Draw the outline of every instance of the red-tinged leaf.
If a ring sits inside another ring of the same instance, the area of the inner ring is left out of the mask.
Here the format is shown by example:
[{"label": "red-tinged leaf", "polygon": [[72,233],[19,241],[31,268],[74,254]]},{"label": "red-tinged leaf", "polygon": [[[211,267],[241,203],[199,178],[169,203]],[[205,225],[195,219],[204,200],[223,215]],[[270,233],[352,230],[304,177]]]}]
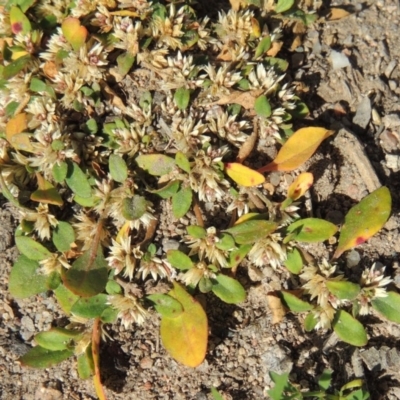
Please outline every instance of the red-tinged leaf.
[{"label": "red-tinged leaf", "polygon": [[292,135],[282,147],[274,161],[258,170],[258,172],[275,171],[290,171],[296,169],[309,159],[314,153],[323,140],[335,133],[324,128],[314,127],[309,127],[307,128],[301,128]]},{"label": "red-tinged leaf", "polygon": [[15,34],[22,33],[22,34],[26,34],[31,31],[31,25],[29,20],[21,10],[19,7],[13,6],[10,9],[10,19],[11,29],[14,35]]},{"label": "red-tinged leaf", "polygon": [[27,129],[28,125],[27,124],[27,117],[26,113],[21,113],[16,115],[8,121],[5,128],[6,136],[7,140],[11,143],[11,140],[13,136],[22,132]]},{"label": "red-tinged leaf", "polygon": [[313,218],[307,218],[296,221],[287,227],[287,231],[289,234],[285,240],[286,243],[289,240],[296,240],[302,242],[317,242],[327,240],[337,232],[337,226],[327,221],[321,219]]},{"label": "red-tinged leaf", "polygon": [[305,172],[306,173],[301,173],[294,181],[290,186],[288,190],[288,198],[289,198],[294,201],[298,199],[303,196],[312,185],[313,183],[313,176],[311,173]]},{"label": "red-tinged leaf", "polygon": [[265,182],[265,178],[262,174],[243,165],[238,163],[225,163],[225,170],[228,176],[234,181],[238,184],[247,187],[256,186],[261,184]]},{"label": "red-tinged leaf", "polygon": [[338,246],[333,257],[338,258],[343,252],[363,243],[379,231],[384,225],[389,217],[391,209],[391,196],[387,187],[381,187],[370,194],[363,199],[356,206],[352,207],[345,217],[345,221],[340,234]]},{"label": "red-tinged leaf", "polygon": [[71,45],[74,50],[78,51],[83,44],[85,43],[88,32],[86,28],[82,26],[78,18],[68,17],[63,22],[61,28],[62,28],[62,32],[66,39]]},{"label": "red-tinged leaf", "polygon": [[108,278],[108,265],[102,253],[101,246],[99,246],[97,253],[88,250],[73,263],[70,269],[62,271],[62,279],[65,286],[75,294],[84,297],[89,297],[94,296],[102,292],[105,288]]},{"label": "red-tinged leaf", "polygon": [[30,199],[33,201],[61,206],[63,205],[63,201],[60,195],[55,187],[49,182],[44,179],[41,175],[37,173],[36,175],[39,189],[31,194]]},{"label": "red-tinged leaf", "polygon": [[193,297],[188,294],[180,284],[174,282],[174,287],[168,294],[180,302],[183,306],[183,310],[182,314],[175,318],[170,318],[162,317],[161,322],[160,334],[164,346],[171,356],[179,362],[187,366],[196,367],[202,363],[205,357],[207,347],[208,329],[207,317],[202,307]]}]

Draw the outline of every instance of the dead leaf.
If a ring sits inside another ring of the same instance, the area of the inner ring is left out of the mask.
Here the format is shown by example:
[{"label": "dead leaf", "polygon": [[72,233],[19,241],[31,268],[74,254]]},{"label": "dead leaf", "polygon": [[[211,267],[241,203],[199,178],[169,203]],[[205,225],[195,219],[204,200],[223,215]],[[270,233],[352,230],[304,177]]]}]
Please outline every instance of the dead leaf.
[{"label": "dead leaf", "polygon": [[331,8],[328,13],[327,20],[330,21],[338,20],[346,17],[352,14],[344,9],[338,8]]},{"label": "dead leaf", "polygon": [[290,48],[290,51],[295,51],[298,47],[302,45],[302,35],[300,34],[296,34]]},{"label": "dead leaf", "polygon": [[221,50],[217,57],[218,60],[227,61],[232,61],[232,54],[229,48],[228,44],[225,44]]},{"label": "dead leaf", "polygon": [[264,90],[262,89],[258,89],[256,90],[244,92],[240,91],[233,91],[229,94],[222,97],[218,100],[214,102],[206,104],[208,105],[206,106],[221,105],[232,104],[232,103],[240,105],[246,109],[253,109],[255,102],[256,98],[261,95]]},{"label": "dead leaf", "polygon": [[232,8],[235,11],[237,11],[241,8],[239,7],[245,3],[245,2],[241,0],[229,0]]},{"label": "dead leaf", "polygon": [[295,23],[292,29],[293,33],[296,34],[302,34],[306,33],[307,29],[303,22],[298,21],[298,22]]},{"label": "dead leaf", "polygon": [[272,317],[272,324],[276,324],[281,322],[286,314],[286,310],[282,303],[281,299],[280,298],[276,292],[269,292],[267,295],[267,299],[270,311],[271,311]]},{"label": "dead leaf", "polygon": [[55,77],[58,71],[56,65],[53,61],[46,61],[43,67],[43,71],[46,76],[51,79]]},{"label": "dead leaf", "polygon": [[251,135],[247,137],[247,138],[240,148],[236,159],[236,162],[241,163],[248,157],[254,148],[258,137],[258,119],[254,117],[253,122],[253,131]]},{"label": "dead leaf", "polygon": [[126,107],[123,102],[121,98],[117,95],[115,91],[108,86],[104,81],[101,81],[101,86],[103,90],[106,94],[108,94],[112,104],[113,105],[118,108],[124,113],[126,112]]},{"label": "dead leaf", "polygon": [[10,144],[13,136],[22,132],[27,129],[28,125],[27,124],[27,117],[26,113],[21,113],[16,115],[7,122],[5,129],[7,139]]},{"label": "dead leaf", "polygon": [[272,44],[271,48],[266,52],[267,56],[271,57],[275,57],[279,52],[281,49],[283,45],[283,42],[281,41],[273,41]]}]

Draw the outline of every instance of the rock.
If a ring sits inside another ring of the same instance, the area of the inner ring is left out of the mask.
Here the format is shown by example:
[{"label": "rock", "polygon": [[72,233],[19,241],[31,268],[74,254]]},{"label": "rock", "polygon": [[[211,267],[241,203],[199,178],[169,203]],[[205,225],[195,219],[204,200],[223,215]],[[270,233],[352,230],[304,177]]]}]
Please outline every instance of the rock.
[{"label": "rock", "polygon": [[268,373],[264,375],[264,380],[267,385],[271,385],[272,381],[269,375],[269,372],[272,371],[280,374],[290,372],[293,366],[293,362],[290,357],[290,351],[287,349],[276,344],[268,348],[268,351],[261,355],[263,366]]},{"label": "rock", "polygon": [[359,104],[357,108],[355,116],[354,115],[352,123],[363,130],[365,130],[370,122],[372,109],[371,104],[371,100],[366,95],[361,102]]},{"label": "rock", "polygon": [[361,258],[359,253],[355,250],[353,248],[353,250],[349,252],[346,256],[346,263],[348,268],[352,268],[357,266],[359,263]]},{"label": "rock", "polygon": [[330,60],[332,64],[333,69],[335,70],[347,67],[350,67],[351,65],[347,56],[346,57],[343,53],[333,50],[331,50],[330,56]]}]

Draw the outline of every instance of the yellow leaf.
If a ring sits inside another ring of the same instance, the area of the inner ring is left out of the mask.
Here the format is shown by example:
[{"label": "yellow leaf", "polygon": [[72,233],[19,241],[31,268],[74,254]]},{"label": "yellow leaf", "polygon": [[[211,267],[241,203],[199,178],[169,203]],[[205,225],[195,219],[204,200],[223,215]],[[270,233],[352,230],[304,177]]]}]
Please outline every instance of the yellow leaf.
[{"label": "yellow leaf", "polygon": [[36,173],[37,180],[38,184],[38,190],[37,190],[31,194],[30,199],[33,201],[61,206],[63,205],[63,201],[60,195],[56,189],[51,183],[47,181],[38,173]]},{"label": "yellow leaf", "polygon": [[11,138],[10,143],[13,148],[17,150],[33,153],[35,152],[35,150],[30,140],[31,134],[27,133],[20,133],[13,135]]},{"label": "yellow leaf", "polygon": [[119,231],[116,238],[116,242],[118,243],[122,243],[122,240],[123,238],[128,236],[129,235],[130,227],[130,221],[126,221],[125,223]]},{"label": "yellow leaf", "polygon": [[316,127],[310,127],[306,128],[301,128],[292,135],[282,147],[274,161],[258,170],[260,173],[268,171],[290,171],[296,169],[310,158],[314,153],[323,140],[332,135],[335,131],[330,131],[324,128]]},{"label": "yellow leaf", "polygon": [[27,122],[26,113],[21,113],[16,115],[7,122],[5,129],[7,139],[11,144],[11,137],[15,135],[20,133],[27,129]]},{"label": "yellow leaf", "polygon": [[258,213],[248,213],[243,215],[239,218],[238,218],[234,225],[238,225],[248,220],[255,219],[260,217],[260,214]]},{"label": "yellow leaf", "polygon": [[196,367],[202,363],[205,357],[207,348],[208,332],[208,324],[207,317],[200,303],[190,296],[180,284],[173,282],[174,287],[168,294],[180,302],[183,307],[183,311],[178,317],[172,318],[162,317],[160,331],[160,335],[164,346],[169,353],[174,359],[183,364],[190,367]]},{"label": "yellow leaf", "polygon": [[137,17],[141,16],[136,12],[128,10],[120,10],[118,11],[110,12],[111,15],[120,16],[124,16]]},{"label": "yellow leaf", "polygon": [[290,186],[288,190],[288,198],[289,198],[294,201],[303,196],[308,189],[312,186],[313,182],[313,176],[310,172],[306,172],[300,174]]},{"label": "yellow leaf", "polygon": [[82,26],[78,18],[68,17],[63,22],[61,26],[62,32],[66,39],[71,45],[74,50],[78,51],[83,44],[85,43],[88,32],[86,28]]},{"label": "yellow leaf", "polygon": [[16,51],[12,53],[11,59],[15,61],[16,60],[19,58],[29,54],[27,51],[23,50],[21,51]]},{"label": "yellow leaf", "polygon": [[228,176],[238,184],[247,187],[256,186],[261,184],[265,182],[265,178],[262,174],[243,165],[238,163],[225,163],[225,169]]}]

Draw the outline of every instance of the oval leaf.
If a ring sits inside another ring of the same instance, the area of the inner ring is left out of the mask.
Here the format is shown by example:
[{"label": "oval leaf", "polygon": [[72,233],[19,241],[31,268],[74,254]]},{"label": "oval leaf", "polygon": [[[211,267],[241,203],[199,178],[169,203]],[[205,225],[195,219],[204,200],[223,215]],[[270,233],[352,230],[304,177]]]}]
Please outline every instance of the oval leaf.
[{"label": "oval leaf", "polygon": [[312,127],[307,128],[302,128],[297,131],[285,142],[274,161],[264,167],[260,168],[257,172],[276,171],[290,171],[299,167],[311,157],[323,140],[332,135],[335,132],[324,129],[326,128]]},{"label": "oval leaf", "polygon": [[268,51],[271,47],[271,37],[269,36],[267,36],[263,38],[258,45],[255,52],[255,58],[257,58],[261,56]]},{"label": "oval leaf", "polygon": [[343,281],[327,280],[326,285],[329,291],[340,300],[352,300],[356,298],[359,293],[360,293],[361,289],[359,285],[351,282]]},{"label": "oval leaf", "polygon": [[332,327],[339,338],[345,342],[355,346],[362,346],[366,345],[368,340],[366,332],[362,324],[348,313],[344,310],[340,310],[336,312],[335,317],[332,323]]},{"label": "oval leaf", "polygon": [[261,184],[265,182],[265,178],[262,174],[243,165],[239,163],[225,163],[225,170],[228,176],[234,181],[238,184],[247,187],[256,186]]},{"label": "oval leaf", "polygon": [[400,324],[400,294],[391,291],[387,293],[387,297],[378,297],[374,298],[371,302],[373,308],[378,312],[389,320]]},{"label": "oval leaf", "polygon": [[180,316],[183,312],[183,306],[179,301],[172,297],[166,294],[153,294],[146,297],[153,302],[155,307],[156,311],[164,317],[173,318]]},{"label": "oval leaf", "polygon": [[285,306],[293,312],[303,312],[312,310],[314,308],[313,305],[307,302],[302,300],[292,293],[284,290],[280,292]]},{"label": "oval leaf", "polygon": [[207,232],[206,231],[203,227],[199,226],[188,226],[187,229],[188,234],[192,237],[198,239],[204,238],[207,236]]},{"label": "oval leaf", "polygon": [[246,292],[242,285],[236,280],[232,278],[222,274],[218,274],[215,279],[217,283],[213,282],[212,290],[214,294],[226,303],[231,304],[237,304],[243,302],[246,298]]},{"label": "oval leaf", "polygon": [[114,181],[119,182],[123,182],[127,179],[128,175],[128,169],[126,164],[123,158],[115,154],[111,154],[109,158],[109,167],[111,176]]},{"label": "oval leaf", "polygon": [[174,267],[181,270],[187,270],[193,267],[194,265],[192,261],[189,256],[178,250],[169,250],[167,254],[167,259],[171,264]]},{"label": "oval leaf", "polygon": [[123,199],[122,204],[122,215],[128,220],[136,220],[143,216],[147,209],[147,203],[146,199],[142,196],[135,195],[132,197]]},{"label": "oval leaf", "polygon": [[289,10],[294,4],[294,0],[278,0],[275,8],[275,12],[278,13],[282,13]]},{"label": "oval leaf", "polygon": [[13,266],[9,278],[9,290],[12,296],[16,298],[25,298],[47,291],[47,287],[46,283],[47,279],[47,275],[38,274],[37,271],[40,266],[38,262],[30,259],[23,255],[21,255],[17,260]]},{"label": "oval leaf", "polygon": [[68,17],[63,21],[61,26],[62,32],[67,41],[71,44],[72,48],[77,52],[84,43],[85,43],[88,32],[86,28],[82,26],[78,18]]},{"label": "oval leaf", "polygon": [[64,161],[63,161],[59,164],[55,163],[52,168],[53,176],[54,180],[58,183],[60,183],[64,181],[67,175],[68,169],[68,164]]},{"label": "oval leaf", "polygon": [[22,33],[22,34],[26,34],[31,31],[31,25],[29,20],[21,10],[21,9],[13,5],[10,9],[10,17],[11,29],[14,35],[15,34]]},{"label": "oval leaf", "polygon": [[261,95],[255,100],[254,109],[257,115],[265,118],[269,118],[271,115],[271,106],[266,96],[265,95]]},{"label": "oval leaf", "polygon": [[52,237],[53,242],[57,249],[62,252],[70,250],[71,245],[75,239],[75,234],[73,229],[71,225],[64,221],[59,221],[58,226],[54,229]]},{"label": "oval leaf", "polygon": [[100,317],[103,311],[108,307],[107,300],[108,296],[105,294],[99,294],[94,296],[86,298],[81,298],[77,300],[74,304],[71,309],[71,313],[79,317],[86,318],[95,318]]},{"label": "oval leaf", "polygon": [[92,196],[92,192],[91,187],[88,181],[86,176],[79,166],[74,162],[68,163],[68,169],[67,174],[65,179],[67,184],[72,191],[77,195],[83,198],[89,198]]},{"label": "oval leaf", "polygon": [[312,312],[309,312],[303,322],[304,328],[306,332],[310,332],[314,329],[318,322],[318,320]]},{"label": "oval leaf", "polygon": [[39,345],[46,349],[54,351],[67,349],[71,342],[71,340],[80,336],[82,332],[70,330],[62,328],[57,327],[45,332],[41,332],[35,336],[35,342]]},{"label": "oval leaf", "polygon": [[305,218],[297,221],[288,226],[287,231],[290,235],[287,237],[291,240],[295,240],[303,242],[318,242],[326,240],[335,234],[338,229],[336,225],[324,220],[315,218]]},{"label": "oval leaf", "polygon": [[192,203],[192,198],[193,196],[192,191],[190,187],[184,187],[172,196],[172,209],[173,213],[176,218],[180,218],[184,216],[188,211],[189,210]]},{"label": "oval leaf", "polygon": [[177,107],[181,110],[185,110],[188,106],[190,99],[190,90],[183,87],[177,89],[174,95],[174,101]]},{"label": "oval leaf", "polygon": [[151,191],[149,192],[156,194],[162,198],[165,199],[172,197],[179,189],[180,185],[180,181],[176,180],[170,182],[166,185],[159,189]]},{"label": "oval leaf", "polygon": [[22,132],[27,129],[28,125],[27,124],[27,117],[26,113],[20,113],[9,119],[5,127],[6,137],[8,141],[8,142],[12,143],[12,138],[13,136]]},{"label": "oval leaf", "polygon": [[205,357],[207,347],[208,329],[207,317],[199,302],[189,295],[180,284],[174,282],[174,288],[168,294],[179,301],[183,307],[183,313],[179,316],[175,318],[170,318],[162,317],[161,322],[160,333],[163,344],[166,349],[173,358],[184,365],[192,367],[196,367],[201,364]]},{"label": "oval leaf", "polygon": [[187,157],[183,153],[179,151],[180,152],[177,152],[175,157],[175,161],[178,167],[182,169],[184,171],[188,173],[190,173],[190,163]]},{"label": "oval leaf", "polygon": [[18,360],[22,365],[37,368],[47,368],[57,364],[72,356],[75,353],[71,350],[52,351],[44,348],[40,346],[36,346]]},{"label": "oval leaf", "polygon": [[150,174],[156,176],[160,176],[165,175],[169,173],[174,169],[176,164],[174,159],[170,157],[160,154],[144,154],[146,155],[141,155],[136,158],[136,161],[140,168],[144,169]]},{"label": "oval leaf", "polygon": [[293,274],[298,275],[301,271],[303,267],[303,260],[300,252],[297,248],[293,248],[291,251],[287,252],[287,258],[285,262],[284,263],[285,267]]},{"label": "oval leaf", "polygon": [[70,315],[70,311],[73,305],[79,298],[79,296],[73,293],[63,285],[59,285],[54,291],[54,293],[56,297],[58,303],[64,312],[65,314]]},{"label": "oval leaf", "polygon": [[273,231],[277,228],[277,224],[273,222],[262,220],[249,220],[237,225],[236,225],[226,230],[226,232],[230,233],[234,238],[236,243],[241,244],[248,244],[253,243],[257,240],[263,238]]},{"label": "oval leaf", "polygon": [[31,238],[26,236],[15,236],[15,242],[18,249],[21,253],[30,259],[39,261],[50,257],[51,253],[42,245]]},{"label": "oval leaf", "polygon": [[345,221],[340,233],[338,246],[333,257],[338,258],[343,252],[363,243],[379,231],[384,225],[389,217],[391,209],[391,196],[387,187],[381,187],[362,199],[356,206],[352,207],[345,217]]}]

